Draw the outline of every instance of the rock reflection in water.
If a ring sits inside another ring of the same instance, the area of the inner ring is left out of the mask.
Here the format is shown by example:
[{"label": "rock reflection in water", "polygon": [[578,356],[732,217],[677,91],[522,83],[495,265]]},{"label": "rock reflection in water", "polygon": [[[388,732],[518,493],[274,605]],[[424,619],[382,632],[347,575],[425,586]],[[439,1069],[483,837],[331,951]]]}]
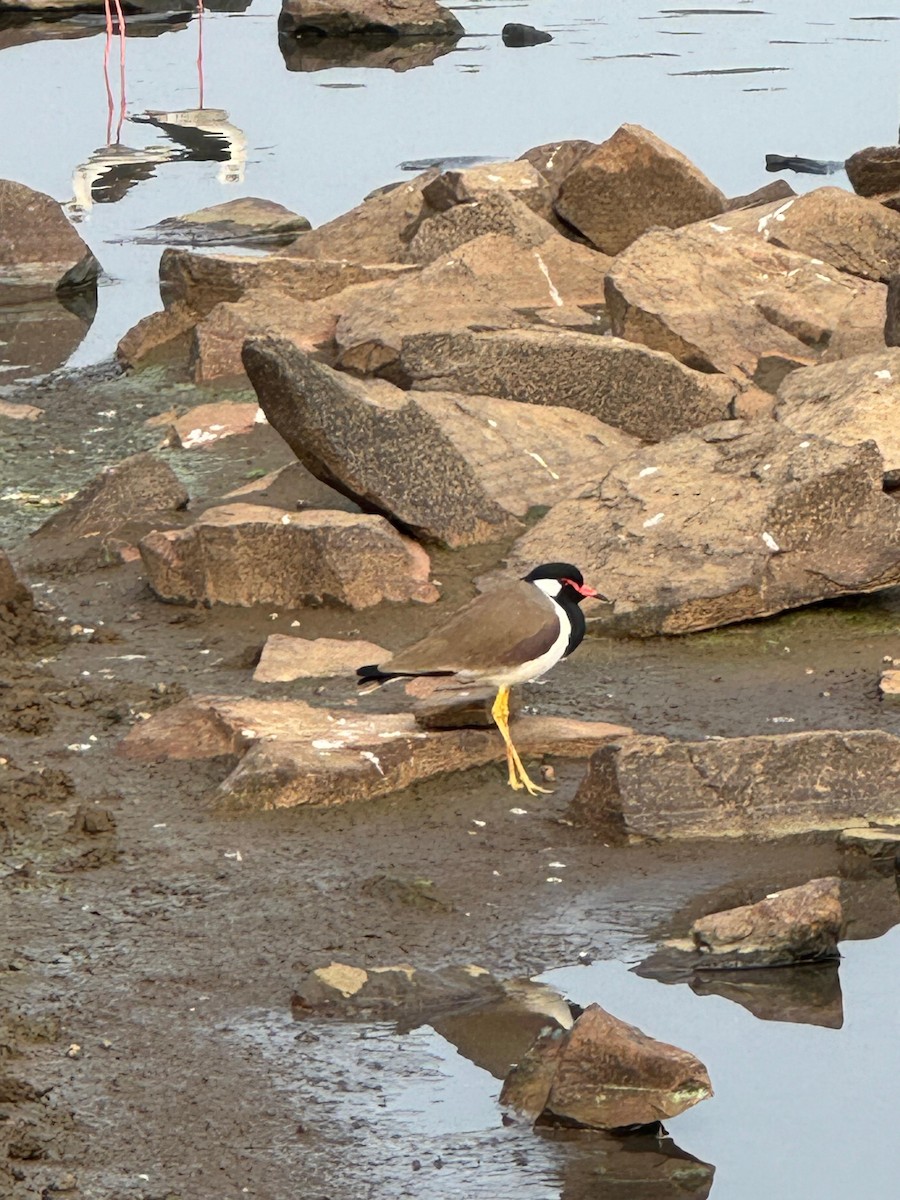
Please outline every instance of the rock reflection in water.
[{"label": "rock reflection in water", "polygon": [[97,293],[95,287],[53,299],[22,304],[0,306],[0,385],[46,373],[64,365],[83,340],[93,321],[97,306]]},{"label": "rock reflection in water", "polygon": [[691,990],[699,996],[717,995],[739,1004],[761,1020],[814,1025],[838,1030],[843,1024],[843,1005],[838,963],[830,962],[813,965],[695,973],[689,981]]},{"label": "rock reflection in water", "polygon": [[561,1200],[680,1200],[689,1196],[693,1200],[705,1200],[712,1188],[716,1168],[679,1148],[660,1125],[658,1133],[635,1134],[619,1137],[613,1135],[569,1130],[539,1130],[544,1137],[566,1143],[566,1157],[562,1170]]},{"label": "rock reflection in water", "polygon": [[529,1048],[543,1028],[569,1029],[574,1022],[571,1010],[559,992],[545,985],[524,980],[505,983],[507,995],[504,999],[471,1012],[450,1015],[430,1022],[432,1028],[457,1048],[460,1054],[498,1079],[504,1079],[509,1070]]},{"label": "rock reflection in water", "polygon": [[297,37],[285,31],[279,31],[278,40],[286,69],[290,72],[315,72],[341,67],[379,68],[400,72],[431,65],[439,58],[455,49],[455,42],[447,40],[420,40],[413,38],[392,38],[388,35],[359,37]]}]

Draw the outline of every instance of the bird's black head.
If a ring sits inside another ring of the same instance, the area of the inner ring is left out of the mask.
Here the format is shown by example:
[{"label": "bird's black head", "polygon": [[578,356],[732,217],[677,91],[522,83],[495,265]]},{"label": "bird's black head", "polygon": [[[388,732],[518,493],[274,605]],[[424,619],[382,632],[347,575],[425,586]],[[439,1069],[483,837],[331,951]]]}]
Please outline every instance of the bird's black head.
[{"label": "bird's black head", "polygon": [[538,565],[523,579],[534,584],[552,598],[577,604],[586,598],[594,598],[607,602],[608,598],[600,592],[585,584],[581,571],[571,563],[556,562]]}]

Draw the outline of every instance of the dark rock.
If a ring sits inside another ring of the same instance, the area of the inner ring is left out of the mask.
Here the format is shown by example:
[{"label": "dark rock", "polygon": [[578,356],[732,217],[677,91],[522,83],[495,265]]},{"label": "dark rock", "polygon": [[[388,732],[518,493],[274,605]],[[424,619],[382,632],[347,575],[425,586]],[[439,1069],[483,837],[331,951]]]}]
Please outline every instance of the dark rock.
[{"label": "dark rock", "polygon": [[595,830],[605,841],[617,844],[643,838],[778,837],[818,830],[841,830],[852,820],[892,823],[900,817],[897,784],[900,779],[900,738],[879,730],[849,732],[821,731],[698,742],[670,742],[661,737],[637,736],[601,747],[591,758],[588,771],[572,803],[571,817]]},{"label": "dark rock", "polygon": [[501,35],[504,45],[508,47],[528,47],[549,42],[554,39],[550,33],[526,24],[514,23],[507,23],[502,27]]},{"label": "dark rock", "polygon": [[42,642],[49,642],[57,639],[57,633],[48,620],[35,610],[33,596],[30,589],[18,575],[7,554],[0,549],[0,654],[6,654],[15,650],[23,652]]}]

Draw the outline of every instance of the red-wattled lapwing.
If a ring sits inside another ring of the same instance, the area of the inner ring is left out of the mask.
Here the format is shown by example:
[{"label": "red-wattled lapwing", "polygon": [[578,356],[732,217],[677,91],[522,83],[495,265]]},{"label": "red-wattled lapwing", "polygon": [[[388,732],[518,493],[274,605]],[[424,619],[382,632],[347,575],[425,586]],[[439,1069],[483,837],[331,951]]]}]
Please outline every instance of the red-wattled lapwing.
[{"label": "red-wattled lapwing", "polygon": [[587,597],[609,602],[606,596],[585,584],[580,570],[568,563],[549,563],[534,568],[526,577],[478,596],[427,637],[380,664],[361,667],[357,672],[361,686],[384,683],[396,678],[427,676],[451,676],[463,683],[490,684],[498,689],[491,714],[505,742],[509,785],[516,790],[524,788],[532,795],[548,790],[538,787],[529,777],[516,750],[509,731],[509,693],[511,686],[537,679],[578,646],[585,634],[585,619],[578,605]]}]

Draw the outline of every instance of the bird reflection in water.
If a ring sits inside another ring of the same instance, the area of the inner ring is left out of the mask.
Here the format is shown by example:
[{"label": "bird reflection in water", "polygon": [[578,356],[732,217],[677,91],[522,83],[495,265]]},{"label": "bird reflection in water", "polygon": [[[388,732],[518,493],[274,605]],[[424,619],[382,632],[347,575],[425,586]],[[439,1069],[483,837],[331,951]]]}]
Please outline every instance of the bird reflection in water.
[{"label": "bird reflection in water", "polygon": [[[73,198],[66,206],[70,216],[76,221],[84,218],[96,203],[116,203],[139,182],[154,177],[158,166],[168,162],[216,162],[221,164],[217,177],[220,183],[228,185],[243,182],[246,160],[246,136],[232,123],[226,110],[205,107],[203,47],[204,3],[198,0],[197,24],[198,38],[197,68],[198,76],[198,108],[174,111],[150,110],[138,116],[127,118],[125,21],[120,0],[105,0],[106,24],[103,70],[107,101],[106,144],[93,152],[86,161],[76,168],[73,177]],[[126,120],[133,124],[152,124],[166,136],[166,143],[134,148],[122,143],[122,131]],[[110,75],[113,36],[119,37],[119,83],[117,104]]]}]

